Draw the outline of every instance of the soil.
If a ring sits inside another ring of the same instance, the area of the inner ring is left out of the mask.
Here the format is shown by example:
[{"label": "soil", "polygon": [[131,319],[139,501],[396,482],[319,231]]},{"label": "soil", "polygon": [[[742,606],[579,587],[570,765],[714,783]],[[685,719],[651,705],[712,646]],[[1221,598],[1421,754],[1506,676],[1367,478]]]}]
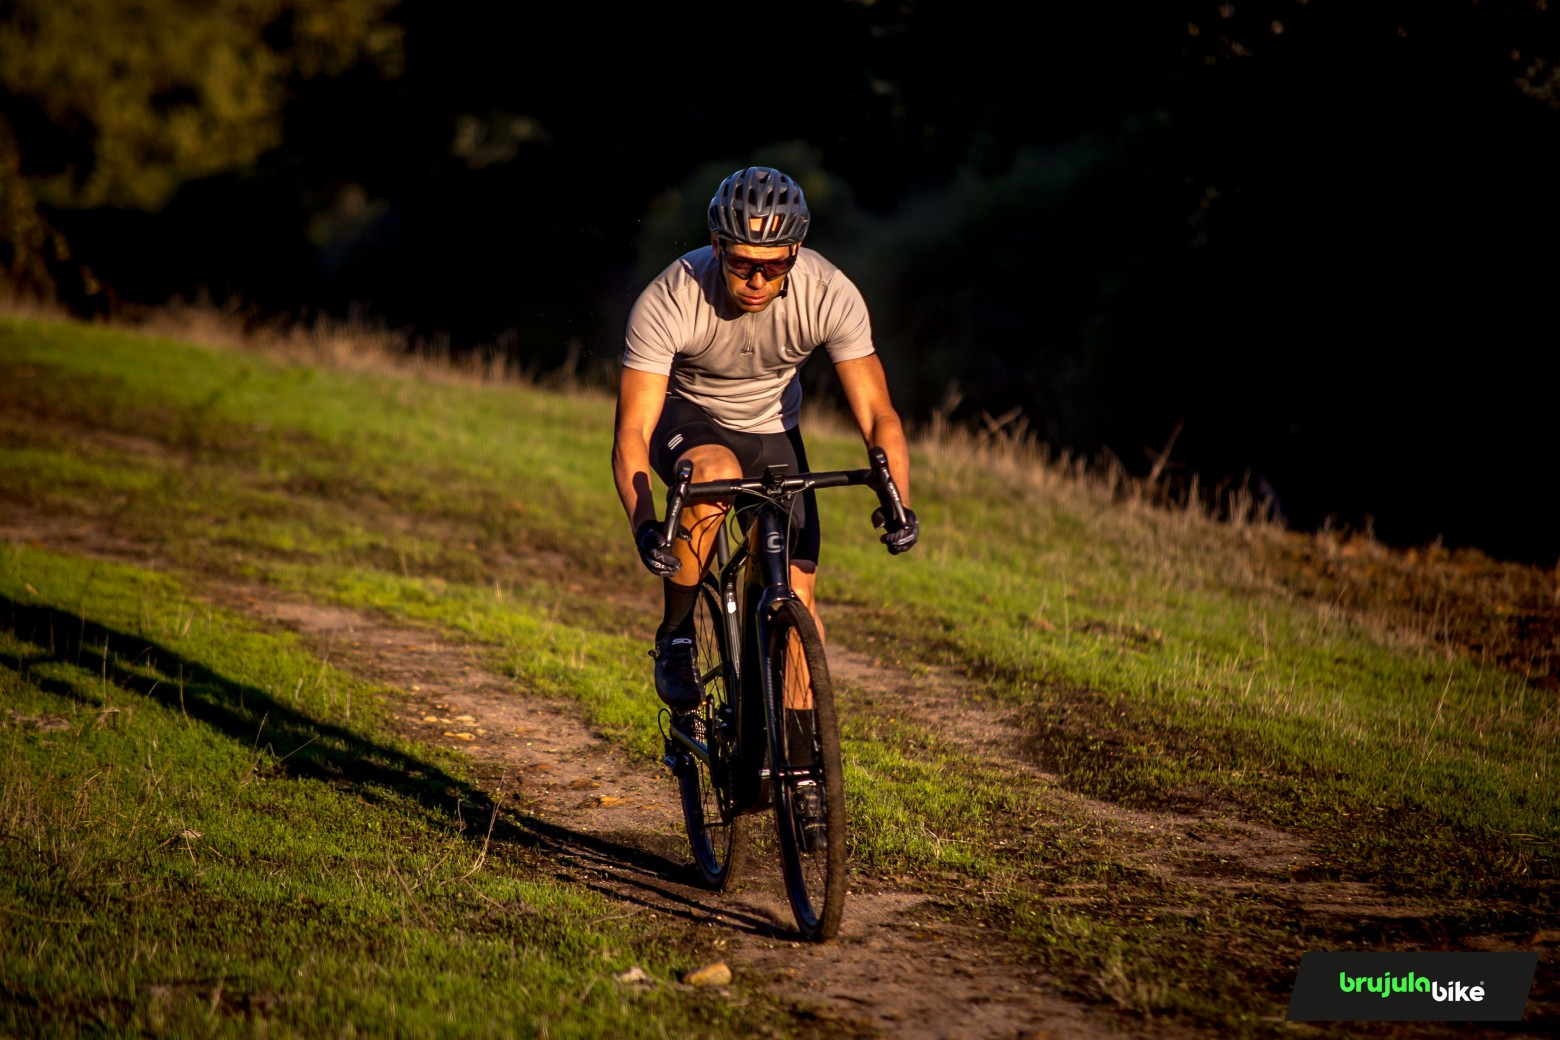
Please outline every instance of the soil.
[{"label": "soil", "polygon": [[[838,939],[822,947],[798,942],[777,864],[753,853],[735,890],[715,895],[693,881],[675,783],[663,767],[628,755],[583,724],[567,706],[517,690],[513,681],[482,669],[473,650],[337,608],[276,600],[246,589],[236,598],[253,613],[285,625],[307,638],[335,664],[407,693],[398,721],[408,735],[459,749],[515,793],[507,802],[555,827],[559,868],[623,902],[625,914],[660,915],[709,932],[700,942],[740,978],[759,981],[841,1035],[888,1035],[912,1039],[1164,1036],[1163,1030],[1133,1033],[1114,1015],[1055,993],[1052,982],[976,925],[928,919],[934,895],[853,878]],[[837,650],[830,660],[838,680],[887,691],[901,676],[883,672],[861,656]],[[632,850],[640,855],[607,854],[604,849]],[[656,710],[649,690],[646,711]]]},{"label": "soil", "polygon": [[[661,765],[629,755],[587,726],[569,706],[484,669],[475,649],[341,608],[289,600],[260,587],[216,586],[215,600],[297,633],[330,662],[401,693],[394,721],[408,736],[458,749],[502,792],[504,806],[546,823],[559,871],[619,902],[622,915],[655,917],[694,936],[695,947],[726,963],[741,984],[765,986],[831,1034],[914,1039],[1172,1037],[1191,1034],[1165,1021],[1128,1015],[1107,1002],[1085,999],[1039,969],[1016,948],[973,921],[944,920],[936,893],[920,888],[915,878],[878,879],[853,872],[841,933],[832,944],[810,945],[792,942],[790,913],[773,859],[753,856],[736,891],[716,895],[694,883],[673,780]],[[1219,807],[1160,812],[1133,810],[1068,791],[1030,752],[1016,719],[967,697],[967,683],[955,672],[917,669],[916,676],[836,641],[828,650],[835,684],[855,695],[889,698],[910,718],[930,723],[968,754],[1004,764],[1085,829],[1109,842],[1120,859],[1189,887],[1260,892],[1312,914],[1386,918],[1415,915],[1416,907],[1367,885],[1302,879],[1315,858],[1305,839],[1237,818]],[[0,520],[0,537],[82,554],[148,563],[146,547],[132,545],[91,521],[13,515]],[[1528,660],[1552,662],[1553,603],[1540,626],[1548,642],[1525,651]],[[656,710],[646,659],[646,712]],[[650,618],[653,603],[636,603]]]}]

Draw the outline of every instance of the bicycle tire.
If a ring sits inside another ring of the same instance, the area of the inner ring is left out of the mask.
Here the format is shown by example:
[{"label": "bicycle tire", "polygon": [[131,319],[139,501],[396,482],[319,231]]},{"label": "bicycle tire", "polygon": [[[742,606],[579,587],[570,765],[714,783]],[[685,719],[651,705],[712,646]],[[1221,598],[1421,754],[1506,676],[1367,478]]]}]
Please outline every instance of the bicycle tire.
[{"label": "bicycle tire", "polygon": [[[819,943],[836,937],[842,916],[846,870],[846,823],[842,759],[832,686],[821,640],[811,614],[803,604],[795,600],[778,603],[766,653],[772,703],[770,735],[774,807],[783,877],[797,927],[805,939]],[[815,712],[815,766],[804,775],[791,773],[793,754],[784,722],[784,691],[787,674],[800,662],[798,655],[805,655]],[[825,835],[822,847],[807,848],[808,839],[799,828],[792,807],[797,784],[811,781],[820,789]]]},{"label": "bicycle tire", "polygon": [[701,582],[694,612],[696,660],[705,694],[695,722],[711,755],[711,765],[689,755],[679,783],[684,820],[695,864],[706,887],[722,892],[731,884],[741,868],[746,846],[747,818],[733,813],[730,786],[735,729],[728,650],[719,596],[710,581]]}]

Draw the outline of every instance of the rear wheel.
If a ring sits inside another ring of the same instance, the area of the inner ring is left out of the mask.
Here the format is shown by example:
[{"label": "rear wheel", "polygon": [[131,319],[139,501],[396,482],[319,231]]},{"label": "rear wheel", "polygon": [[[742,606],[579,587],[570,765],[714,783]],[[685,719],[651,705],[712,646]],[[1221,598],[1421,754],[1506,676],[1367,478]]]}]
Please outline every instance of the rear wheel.
[{"label": "rear wheel", "polygon": [[680,771],[679,784],[685,823],[695,863],[706,886],[723,891],[738,873],[745,852],[747,818],[731,812],[730,786],[735,736],[732,679],[720,601],[711,581],[701,583],[694,614],[696,662],[704,691],[703,705],[691,717],[692,737],[707,747],[711,758],[708,764],[687,753]]},{"label": "rear wheel", "polygon": [[[842,916],[846,867],[846,826],[842,762],[835,705],[822,643],[809,610],[797,600],[779,603],[766,652],[772,702],[771,753],[775,817],[785,886],[799,930],[810,941],[826,941],[836,936]],[[785,691],[787,682],[806,677],[814,713],[810,736],[786,724]]]}]

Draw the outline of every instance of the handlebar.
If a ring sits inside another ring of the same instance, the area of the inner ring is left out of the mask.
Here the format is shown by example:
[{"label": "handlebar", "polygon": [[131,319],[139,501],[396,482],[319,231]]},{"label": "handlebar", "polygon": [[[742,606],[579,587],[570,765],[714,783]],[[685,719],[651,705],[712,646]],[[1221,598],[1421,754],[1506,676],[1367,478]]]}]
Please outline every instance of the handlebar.
[{"label": "handlebar", "polygon": [[819,488],[860,485],[871,487],[877,494],[888,531],[896,531],[908,522],[902,499],[890,472],[884,450],[875,446],[868,451],[872,468],[805,473],[786,476],[783,467],[772,467],[763,478],[691,483],[693,464],[687,460],[680,462],[675,473],[675,479],[667,491],[667,511],[662,533],[667,545],[671,545],[679,534],[681,513],[688,503],[731,498],[743,493],[764,495],[783,494],[791,495]]}]

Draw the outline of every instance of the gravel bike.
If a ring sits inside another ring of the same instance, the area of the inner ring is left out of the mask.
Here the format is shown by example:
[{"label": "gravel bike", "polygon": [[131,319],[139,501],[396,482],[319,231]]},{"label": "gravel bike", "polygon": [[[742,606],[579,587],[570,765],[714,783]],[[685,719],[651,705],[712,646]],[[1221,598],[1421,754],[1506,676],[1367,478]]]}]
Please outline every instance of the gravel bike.
[{"label": "gravel bike", "polygon": [[[799,931],[808,940],[825,941],[836,936],[842,916],[846,867],[846,817],[838,722],[825,653],[812,615],[790,586],[789,539],[793,503],[807,490],[863,484],[877,491],[884,526],[892,532],[906,523],[905,509],[881,448],[869,450],[870,469],[787,474],[785,465],[770,466],[762,478],[691,483],[692,463],[682,462],[668,491],[664,538],[689,537],[680,526],[685,505],[716,500],[734,503],[718,522],[714,562],[700,581],[695,617],[696,662],[705,698],[696,711],[681,715],[664,714],[665,762],[678,779],[684,818],[695,864],[708,887],[725,890],[741,868],[750,817],[773,809],[784,885]],[[813,713],[810,735],[786,715],[810,706]],[[727,518],[743,532],[740,538],[727,538]]]}]

